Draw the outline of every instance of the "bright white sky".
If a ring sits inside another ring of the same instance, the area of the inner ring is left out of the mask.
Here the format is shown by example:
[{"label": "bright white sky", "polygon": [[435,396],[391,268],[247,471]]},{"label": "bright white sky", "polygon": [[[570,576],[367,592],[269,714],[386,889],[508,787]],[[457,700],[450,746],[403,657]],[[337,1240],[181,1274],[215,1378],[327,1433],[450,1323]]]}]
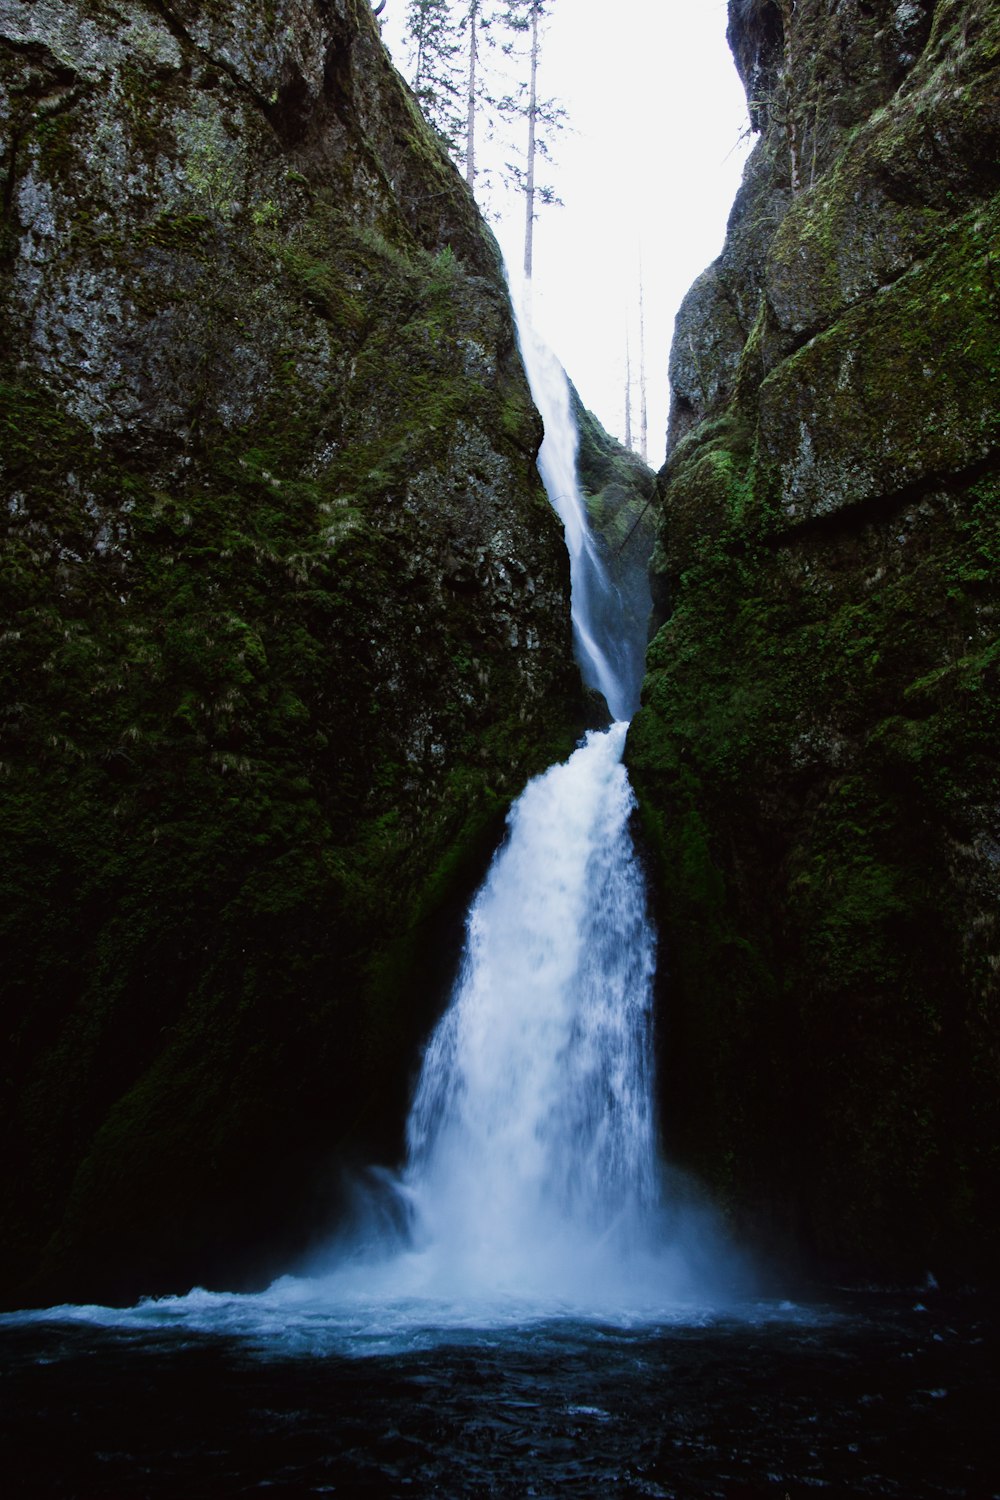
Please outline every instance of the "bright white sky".
[{"label": "bright white sky", "polygon": [[[650,463],[662,463],[668,407],[667,363],[674,316],[688,285],[718,255],[748,149],[746,101],[725,40],[727,0],[555,0],[542,42],[538,90],[565,105],[570,125],[556,140],[553,164],[541,164],[564,206],[542,207],[534,230],[533,321],[566,367],[586,403],[616,437],[624,434],[625,328],[629,320],[634,375],[638,364],[638,291],[640,254],[643,264]],[[495,227],[513,274],[523,258],[523,198]],[[408,73],[403,33],[404,0],[387,0],[382,36],[401,72]],[[633,395],[633,437],[638,445],[638,380]]]}]

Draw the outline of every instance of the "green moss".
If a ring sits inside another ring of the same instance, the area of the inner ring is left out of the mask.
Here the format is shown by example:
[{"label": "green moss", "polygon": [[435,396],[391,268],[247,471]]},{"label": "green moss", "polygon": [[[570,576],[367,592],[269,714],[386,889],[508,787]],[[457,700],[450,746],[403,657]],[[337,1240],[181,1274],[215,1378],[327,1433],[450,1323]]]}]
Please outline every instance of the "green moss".
[{"label": "green moss", "polygon": [[[943,1238],[918,1207],[946,1170],[947,1151],[962,1154],[981,1191],[988,1157],[938,1078],[968,1066],[955,992],[991,990],[988,926],[970,943],[959,914],[963,897],[940,881],[946,853],[1000,790],[989,747],[997,733],[998,671],[992,580],[1000,508],[994,476],[871,523],[848,543],[817,534],[782,552],[754,533],[753,467],[734,482],[752,488],[742,508],[726,502],[739,469],[711,432],[671,463],[672,483],[696,512],[684,544],[688,566],[674,575],[673,610],[650,648],[642,709],[630,729],[628,759],[656,869],[668,970],[664,1103],[671,1146],[743,1212],[763,1217],[777,1178],[776,1215],[786,1194],[812,1206],[807,1235],[831,1253],[890,1256],[893,1216],[904,1215],[936,1244]],[[712,1077],[709,1103],[698,1102],[686,1080]],[[805,1089],[809,1102],[794,1132],[790,1123]],[[826,1058],[850,1057],[849,1081]],[[847,558],[869,559],[863,584]],[[706,472],[717,508],[706,522]],[[842,1208],[838,1220],[812,1183]]]},{"label": "green moss", "polygon": [[[143,52],[17,158],[18,172],[45,155],[67,239],[38,296],[95,337],[87,368],[58,340],[31,365],[0,368],[0,430],[5,486],[0,683],[4,689],[0,902],[3,1002],[10,1021],[0,1276],[8,1289],[47,1256],[30,1298],[94,1293],[104,1267],[122,1295],[203,1279],[301,1217],[340,1152],[398,1153],[411,1064],[447,983],[428,955],[455,956],[461,904],[522,781],[572,744],[581,705],[569,651],[563,549],[533,468],[539,426],[516,362],[509,304],[471,201],[378,58],[358,86],[372,92],[371,129],[347,103],[335,149],[306,140],[284,155],[267,119],[221,77],[191,100],[189,73],[161,76]],[[7,353],[32,347],[13,304],[4,307]],[[117,140],[135,170],[109,181]],[[511,647],[512,626],[538,640],[531,653]],[[101,436],[67,412],[66,388]],[[413,203],[433,200],[433,226]],[[173,196],[146,196],[154,179]],[[130,1262],[135,1284],[114,1280]]]},{"label": "green moss", "polygon": [[[996,974],[1000,949],[996,873],[998,646],[1000,305],[993,247],[999,236],[994,110],[1000,19],[959,0],[912,22],[905,58],[875,10],[847,35],[827,9],[799,0],[780,110],[758,106],[767,137],[753,160],[720,262],[696,284],[687,307],[706,309],[706,327],[686,324],[675,367],[692,387],[715,378],[718,352],[733,347],[732,308],[740,304],[744,345],[731,397],[674,444],[660,481],[663,509],[654,562],[660,629],[648,653],[642,708],[629,731],[628,756],[655,875],[666,960],[661,1085],[668,1148],[712,1182],[745,1228],[831,1261],[904,1272],[934,1263],[987,1274],[997,1246]],[[790,122],[795,124],[801,188],[788,199]]]},{"label": "green moss", "polygon": [[878,293],[863,308],[848,313],[770,374],[761,387],[763,430],[762,456],[786,520],[794,523],[920,483],[939,473],[965,469],[985,458],[1000,442],[997,420],[1000,367],[998,292],[990,272],[990,245],[1000,231],[1000,204],[994,201],[965,215],[939,237],[938,248],[891,287]]}]

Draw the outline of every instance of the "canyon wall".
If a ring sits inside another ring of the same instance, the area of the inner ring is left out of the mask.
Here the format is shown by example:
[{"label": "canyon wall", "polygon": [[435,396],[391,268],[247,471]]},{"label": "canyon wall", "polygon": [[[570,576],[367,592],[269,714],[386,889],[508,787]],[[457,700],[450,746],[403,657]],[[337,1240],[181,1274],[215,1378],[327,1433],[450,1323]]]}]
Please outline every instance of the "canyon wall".
[{"label": "canyon wall", "polygon": [[0,230],[0,481],[3,493],[0,995],[3,1040],[0,1283],[5,1300],[130,1295],[266,1269],[336,1211],[338,1161],[397,1151],[412,1063],[454,959],[462,905],[525,778],[571,747],[584,713],[571,653],[566,549],[534,470],[541,430],[521,368],[498,251],[465,186],[389,63],[367,0],[128,0],[8,0],[0,24],[3,221]]},{"label": "canyon wall", "polygon": [[997,1250],[1000,874],[998,569],[1000,565],[1000,12],[973,0],[731,0],[729,36],[758,134],[720,258],[694,284],[678,316],[671,360],[672,407],[668,459],[657,484],[663,508],[653,572],[658,628],[627,752],[655,872],[662,937],[661,1083],[667,1149],[701,1176],[743,1230],[825,1266],[977,1274],[995,1267]]}]

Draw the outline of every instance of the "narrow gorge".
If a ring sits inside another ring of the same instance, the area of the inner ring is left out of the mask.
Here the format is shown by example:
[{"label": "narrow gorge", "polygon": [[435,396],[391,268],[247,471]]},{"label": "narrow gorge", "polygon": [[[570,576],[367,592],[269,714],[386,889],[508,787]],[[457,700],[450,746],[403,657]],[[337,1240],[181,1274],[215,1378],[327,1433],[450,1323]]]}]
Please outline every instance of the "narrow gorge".
[{"label": "narrow gorge", "polygon": [[[567,546],[535,468],[543,427],[527,388],[499,250],[458,173],[388,60],[368,1],[7,0],[0,15],[3,218],[0,233],[0,477],[3,487],[0,983],[4,1038],[0,1295],[10,1305],[263,1283],[341,1216],[344,1168],[398,1160],[419,1059],[458,965],[463,915],[524,784],[608,718],[573,654]],[[997,998],[1000,837],[997,738],[1000,20],[970,0],[730,0],[729,36],[758,136],[721,255],[692,288],[676,320],[668,461],[656,482],[570,397],[583,440],[578,465],[622,602],[623,630],[641,639],[650,549],[654,632],[625,753],[658,932],[656,1101],[667,1154],[705,1186],[739,1240],[815,1274],[985,1276],[997,1255]],[[613,712],[628,715],[642,664],[631,654],[628,691]]]},{"label": "narrow gorge", "polygon": [[[367,0],[0,0],[0,1384],[0,1455],[11,1494],[117,1500],[327,1495],[572,1500],[795,1500],[815,1493],[957,1500],[996,1495],[1000,813],[998,587],[1000,496],[1000,10],[982,0],[728,0],[728,33],[755,137],[722,251],[681,303],[669,359],[670,427],[660,474],[609,435],[513,303],[497,240],[384,46],[393,28]],[[406,7],[476,72],[478,42],[527,38],[533,108],[560,34],[608,105],[612,24],[651,54],[654,32],[686,54],[693,7],[558,0],[573,24],[546,32],[555,0],[422,0]],[[646,451],[645,314],[702,205],[671,189],[700,125],[658,143],[663,239],[640,258],[639,448]],[[554,256],[595,343],[600,299],[627,292],[628,182],[607,182],[622,284],[603,285]]]}]

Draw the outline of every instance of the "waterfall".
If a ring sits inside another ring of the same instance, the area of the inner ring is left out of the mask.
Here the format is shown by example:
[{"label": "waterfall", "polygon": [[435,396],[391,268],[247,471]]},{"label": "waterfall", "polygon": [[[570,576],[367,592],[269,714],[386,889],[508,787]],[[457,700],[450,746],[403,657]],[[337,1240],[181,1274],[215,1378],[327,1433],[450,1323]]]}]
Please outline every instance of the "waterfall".
[{"label": "waterfall", "polygon": [[437,1326],[572,1312],[586,1316],[661,1315],[697,1296],[720,1295],[719,1275],[731,1275],[700,1210],[664,1192],[653,1108],[652,1007],[655,949],[644,881],[628,829],[634,799],[622,761],[627,721],[638,687],[627,644],[613,635],[614,597],[589,531],[575,470],[576,434],[565,373],[521,317],[518,334],[546,431],[538,465],[550,499],[563,519],[571,562],[573,634],[584,679],[604,695],[616,720],[608,730],[590,732],[570,758],[531,781],[508,815],[507,835],[468,913],[463,963],[448,1006],[427,1045],[407,1127],[407,1162],[399,1175],[381,1173],[360,1200],[356,1225],[318,1268],[342,1305],[391,1311],[399,1326],[430,1315]]},{"label": "waterfall", "polygon": [[576,475],[576,434],[565,373],[521,316],[519,334],[532,389],[546,427],[538,465],[550,499],[564,522],[571,564],[573,633],[584,679],[603,694],[616,721],[605,733],[591,732],[573,755],[530,783],[508,817],[508,836],[469,912],[463,965],[448,1008],[428,1045],[408,1124],[408,1159],[400,1185],[410,1216],[412,1246],[422,1268],[422,1288],[474,1294],[487,1289],[546,1297],[635,1292],[639,1264],[656,1263],[661,1211],[653,1104],[651,1028],[655,941],[646,910],[646,891],[627,827],[633,799],[621,758],[635,686],[626,680],[624,643],[608,632],[610,585],[590,534]]},{"label": "waterfall", "polygon": [[603,695],[614,720],[628,720],[637,707],[642,667],[642,652],[628,649],[623,604],[609,578],[590,530],[577,472],[578,431],[572,413],[568,377],[558,360],[533,329],[526,312],[514,298],[519,343],[534,402],[543,418],[544,436],[537,463],[550,502],[563,523],[570,560],[572,587],[571,613],[576,654],[585,683]]},{"label": "waterfall", "polygon": [[29,1314],[140,1328],[176,1327],[249,1336],[269,1350],[379,1352],[447,1341],[449,1329],[511,1327],[566,1314],[578,1320],[671,1320],[706,1316],[706,1298],[724,1304],[740,1271],[721,1248],[702,1210],[664,1191],[654,1123],[651,1025],[655,949],[643,878],[628,831],[633,799],[621,758],[633,692],[608,629],[607,584],[589,533],[573,466],[575,438],[564,373],[522,324],[521,333],[548,428],[540,466],[551,497],[563,516],[572,565],[574,629],[583,674],[606,698],[617,721],[606,731],[589,733],[570,758],[531,781],[509,814],[507,835],[468,914],[464,957],[451,1000],[426,1049],[407,1128],[408,1159],[400,1173],[374,1168],[357,1187],[355,1219],[299,1270],[255,1294],[205,1292],[141,1301],[134,1309],[60,1308]]},{"label": "waterfall", "polygon": [[655,942],[646,915],[644,885],[626,828],[633,800],[621,759],[626,725],[620,722],[606,733],[591,733],[571,758],[530,783],[511,813],[507,839],[470,910],[464,964],[450,1005],[428,1047],[408,1126],[409,1161],[404,1178],[420,1236],[452,1285],[506,1287],[552,1294],[591,1281],[604,1288],[638,1244],[645,1247],[657,1198],[650,1048],[650,1011]]}]

